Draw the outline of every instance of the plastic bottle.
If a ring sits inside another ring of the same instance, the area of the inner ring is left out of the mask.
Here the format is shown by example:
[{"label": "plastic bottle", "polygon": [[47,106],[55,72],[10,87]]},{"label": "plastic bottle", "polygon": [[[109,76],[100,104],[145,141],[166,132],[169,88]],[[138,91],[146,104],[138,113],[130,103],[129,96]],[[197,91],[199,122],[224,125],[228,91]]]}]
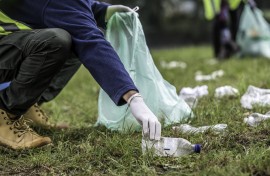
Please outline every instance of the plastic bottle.
[{"label": "plastic bottle", "polygon": [[158,141],[154,141],[142,139],[142,149],[143,153],[150,152],[152,151],[155,155],[160,156],[178,157],[186,155],[193,153],[200,153],[201,149],[201,145],[197,144],[192,144],[188,141],[185,139],[181,138],[177,138],[161,137],[162,138]]},{"label": "plastic bottle", "polygon": [[250,114],[247,118],[244,118],[244,122],[251,126],[255,127],[259,125],[261,122],[269,119],[270,121],[270,111],[265,114],[265,115],[257,113]]},{"label": "plastic bottle", "polygon": [[181,131],[183,133],[192,133],[194,134],[203,133],[209,130],[210,130],[218,134],[224,132],[227,127],[227,124],[218,124],[210,126],[194,127],[188,124],[182,124],[178,126],[175,126],[174,125],[173,130]]}]

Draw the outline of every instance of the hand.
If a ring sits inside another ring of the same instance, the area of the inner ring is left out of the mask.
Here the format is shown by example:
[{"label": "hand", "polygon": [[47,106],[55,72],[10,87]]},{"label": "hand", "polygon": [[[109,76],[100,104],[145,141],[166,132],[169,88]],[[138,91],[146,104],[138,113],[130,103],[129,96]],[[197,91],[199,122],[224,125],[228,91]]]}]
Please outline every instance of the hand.
[{"label": "hand", "polygon": [[109,6],[107,9],[105,17],[105,21],[108,21],[112,15],[116,12],[134,12],[132,9],[126,6],[120,5],[111,5],[113,6]]},{"label": "hand", "polygon": [[161,125],[157,118],[152,112],[146,105],[144,102],[142,97],[139,94],[135,94],[129,98],[128,102],[130,106],[131,110],[131,112],[138,122],[141,124],[143,128],[143,132],[144,136],[149,136],[151,140],[160,140],[161,134]]}]

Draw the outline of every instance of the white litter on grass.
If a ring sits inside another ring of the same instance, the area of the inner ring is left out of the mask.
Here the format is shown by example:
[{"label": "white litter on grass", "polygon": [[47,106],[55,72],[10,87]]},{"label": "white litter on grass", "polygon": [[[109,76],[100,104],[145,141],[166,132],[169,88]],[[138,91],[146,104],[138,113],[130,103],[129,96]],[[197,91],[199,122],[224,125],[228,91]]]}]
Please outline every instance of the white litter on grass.
[{"label": "white litter on grass", "polygon": [[210,130],[217,134],[223,133],[226,129],[227,128],[227,124],[219,124],[208,126],[194,127],[188,124],[180,124],[182,125],[172,127],[173,130],[179,131],[183,133],[190,133],[194,134],[203,133],[209,130]]},{"label": "white litter on grass", "polygon": [[254,105],[261,106],[270,106],[270,89],[263,89],[250,85],[245,93],[241,98],[240,102],[241,102],[242,107],[249,109],[252,109]]},{"label": "white litter on grass", "polygon": [[206,85],[202,85],[204,86],[197,86],[194,88],[189,87],[185,87],[180,90],[179,96],[184,99],[187,104],[192,108],[196,107],[198,102],[198,99],[209,94],[208,90],[208,86]]},{"label": "white litter on grass", "polygon": [[197,86],[193,88],[189,87],[185,87],[181,89],[180,94],[180,96],[184,97],[185,96],[195,96],[196,98],[200,98],[209,94],[208,90],[208,86],[207,85],[203,85],[201,86]]},{"label": "white litter on grass", "polygon": [[188,66],[187,65],[185,62],[179,61],[172,61],[168,62],[164,61],[161,61],[160,64],[162,68],[168,69],[179,68],[184,69]]},{"label": "white litter on grass", "polygon": [[217,79],[218,77],[222,77],[224,75],[224,71],[222,70],[218,70],[216,71],[215,71],[208,75],[203,75],[201,71],[196,72],[195,75],[195,80],[199,82],[204,81],[208,81]]},{"label": "white litter on grass", "polygon": [[215,96],[216,98],[231,97],[238,97],[239,95],[239,91],[235,88],[231,86],[227,86],[229,85],[221,87],[215,89]]},{"label": "white litter on grass", "polygon": [[250,126],[254,127],[258,126],[261,122],[268,120],[270,120],[270,111],[268,112],[264,115],[264,114],[257,113],[253,113],[251,114],[246,118],[244,118],[244,123],[248,124]]},{"label": "white litter on grass", "polygon": [[193,153],[200,153],[201,149],[201,145],[197,144],[192,144],[188,141],[186,139],[180,138],[161,137],[160,141],[142,139],[142,145],[141,143],[143,155],[144,154],[147,152],[152,151],[154,155],[160,156],[177,157],[183,156],[186,155]]}]

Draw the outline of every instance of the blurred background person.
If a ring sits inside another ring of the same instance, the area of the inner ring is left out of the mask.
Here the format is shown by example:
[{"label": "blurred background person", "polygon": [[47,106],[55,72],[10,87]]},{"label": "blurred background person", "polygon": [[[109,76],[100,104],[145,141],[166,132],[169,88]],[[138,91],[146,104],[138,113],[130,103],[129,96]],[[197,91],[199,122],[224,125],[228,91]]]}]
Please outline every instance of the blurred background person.
[{"label": "blurred background person", "polygon": [[238,51],[239,49],[235,41],[236,41],[236,36],[238,28],[240,16],[243,8],[243,4],[244,4],[242,0],[203,0],[204,6],[205,16],[207,20],[213,20],[212,33],[212,37],[213,37],[212,41],[214,52],[214,56],[219,59],[223,59],[228,58]]}]

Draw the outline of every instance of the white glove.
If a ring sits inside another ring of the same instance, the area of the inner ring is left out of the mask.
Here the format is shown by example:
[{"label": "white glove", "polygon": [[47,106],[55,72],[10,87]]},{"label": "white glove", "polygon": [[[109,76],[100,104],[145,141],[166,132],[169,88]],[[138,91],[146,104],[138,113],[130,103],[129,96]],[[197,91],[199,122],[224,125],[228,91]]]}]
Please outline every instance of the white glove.
[{"label": "white glove", "polygon": [[144,136],[149,136],[151,140],[160,140],[161,134],[161,125],[157,118],[147,106],[144,102],[143,99],[139,93],[137,93],[133,95],[127,101],[131,109],[131,112],[138,122],[142,125],[143,129],[143,132]]},{"label": "white glove", "polygon": [[120,5],[111,5],[113,6],[108,6],[107,11],[106,9],[105,21],[107,22],[110,18],[115,12],[133,12],[135,11],[130,8],[126,6]]}]

